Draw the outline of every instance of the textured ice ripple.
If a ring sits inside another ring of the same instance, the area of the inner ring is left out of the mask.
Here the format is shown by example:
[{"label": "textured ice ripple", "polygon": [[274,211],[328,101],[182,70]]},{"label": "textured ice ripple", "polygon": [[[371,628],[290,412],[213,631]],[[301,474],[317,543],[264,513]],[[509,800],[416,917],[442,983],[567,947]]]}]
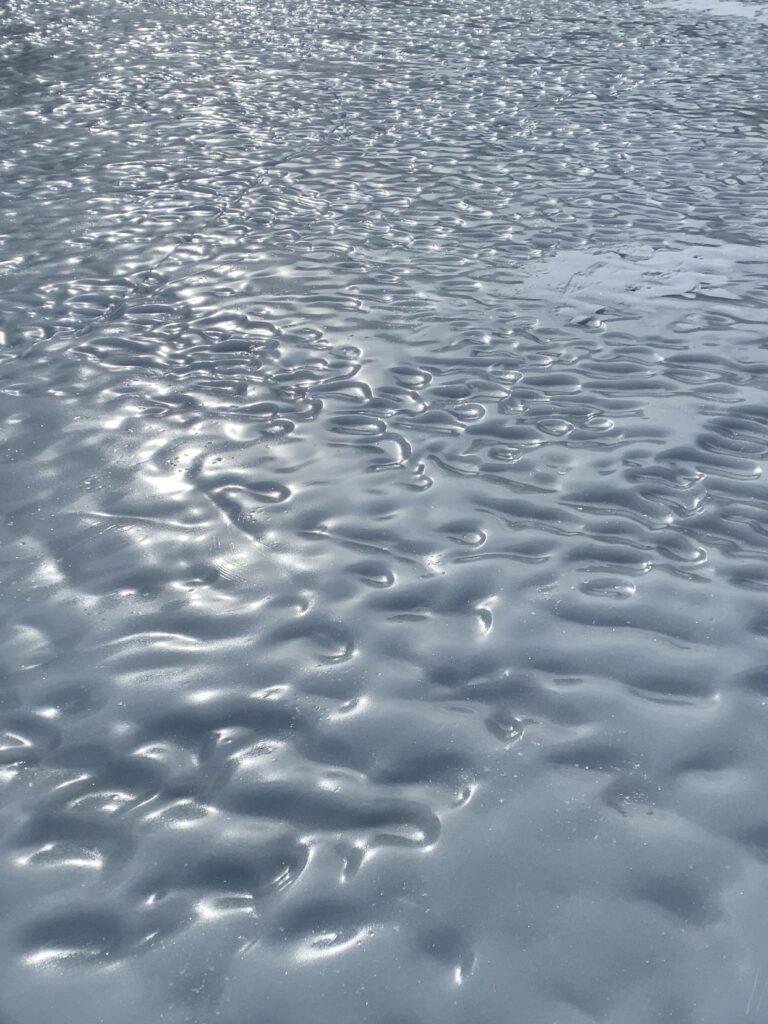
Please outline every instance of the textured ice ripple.
[{"label": "textured ice ripple", "polygon": [[750,1024],[768,1016],[763,899],[768,858],[766,719],[768,704],[767,313],[766,28],[756,4],[721,3],[700,11],[636,2],[222,2],[9,1],[0,14],[0,330],[2,601],[0,717],[0,1022],[245,1024],[479,1022]]}]

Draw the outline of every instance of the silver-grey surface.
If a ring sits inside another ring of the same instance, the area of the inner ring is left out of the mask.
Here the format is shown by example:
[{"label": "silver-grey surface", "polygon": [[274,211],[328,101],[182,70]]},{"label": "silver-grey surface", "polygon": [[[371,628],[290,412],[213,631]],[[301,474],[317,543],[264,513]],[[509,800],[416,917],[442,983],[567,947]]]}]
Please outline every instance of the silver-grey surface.
[{"label": "silver-grey surface", "polygon": [[768,30],[765,4],[715,0],[704,10],[632,0],[300,0],[6,1],[0,9],[0,625],[0,1024],[760,1024],[768,1021],[768,331]]}]

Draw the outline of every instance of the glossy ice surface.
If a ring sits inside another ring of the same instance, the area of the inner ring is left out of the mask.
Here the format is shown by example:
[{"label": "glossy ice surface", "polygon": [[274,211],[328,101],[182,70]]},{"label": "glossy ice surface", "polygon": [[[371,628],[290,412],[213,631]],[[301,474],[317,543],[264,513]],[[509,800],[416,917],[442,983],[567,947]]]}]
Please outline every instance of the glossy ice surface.
[{"label": "glossy ice surface", "polygon": [[0,1023],[15,1024],[755,1024],[768,1021],[768,497],[764,475],[768,450],[768,32],[764,4],[734,0],[656,5],[640,0],[175,0],[6,0],[0,15],[0,286],[1,548]]}]

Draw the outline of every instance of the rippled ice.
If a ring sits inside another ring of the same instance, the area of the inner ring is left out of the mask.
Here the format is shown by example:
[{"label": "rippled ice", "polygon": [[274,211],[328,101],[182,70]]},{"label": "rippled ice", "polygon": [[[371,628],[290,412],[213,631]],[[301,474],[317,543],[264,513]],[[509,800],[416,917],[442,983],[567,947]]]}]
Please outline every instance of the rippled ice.
[{"label": "rippled ice", "polygon": [[3,1024],[247,1024],[656,1024],[739,1024],[768,1021],[768,561],[768,403],[768,169],[764,7],[717,0],[705,12],[632,0],[368,0],[6,1],[0,19],[2,545],[0,1019]]}]

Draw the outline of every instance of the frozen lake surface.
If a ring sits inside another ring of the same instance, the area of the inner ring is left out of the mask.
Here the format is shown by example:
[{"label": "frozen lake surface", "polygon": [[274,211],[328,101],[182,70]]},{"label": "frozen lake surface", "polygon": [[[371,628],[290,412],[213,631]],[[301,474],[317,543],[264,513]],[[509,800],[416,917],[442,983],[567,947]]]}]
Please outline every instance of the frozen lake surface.
[{"label": "frozen lake surface", "polygon": [[768,1019],[768,227],[768,6],[743,0],[657,4],[641,0],[138,0],[7,0],[0,9],[0,564],[0,1024],[764,1024]]}]

